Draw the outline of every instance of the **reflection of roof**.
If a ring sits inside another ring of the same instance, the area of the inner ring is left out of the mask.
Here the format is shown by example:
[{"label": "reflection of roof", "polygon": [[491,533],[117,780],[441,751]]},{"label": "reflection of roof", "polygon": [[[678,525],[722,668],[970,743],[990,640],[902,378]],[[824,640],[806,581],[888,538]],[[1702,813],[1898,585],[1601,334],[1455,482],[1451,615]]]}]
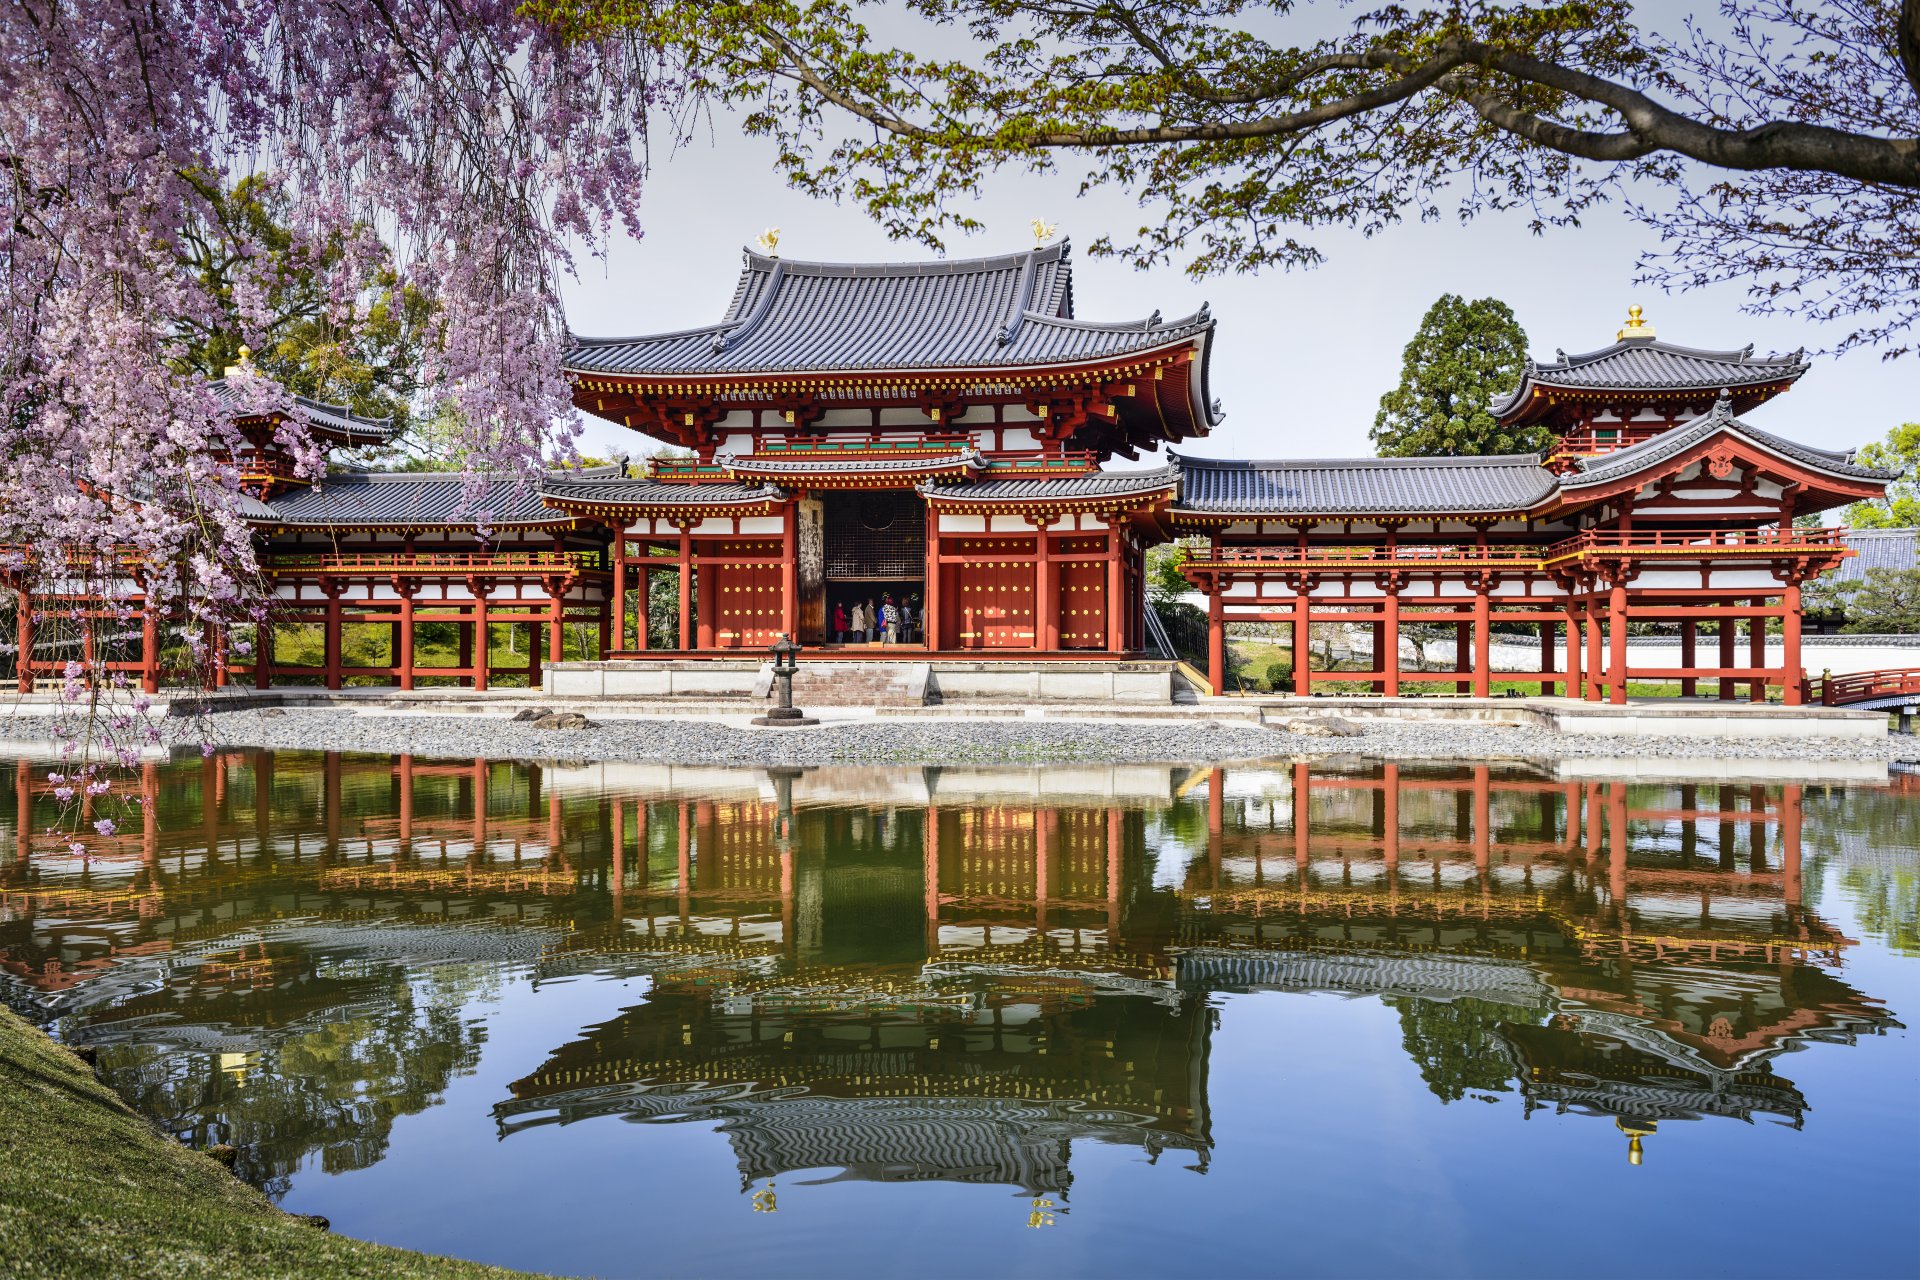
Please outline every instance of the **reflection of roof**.
[{"label": "reflection of roof", "polygon": [[563,363],[569,372],[619,375],[892,370],[1050,365],[1107,359],[1189,340],[1211,331],[1214,321],[1204,312],[1164,324],[1156,317],[1117,325],[1074,320],[1071,266],[1065,243],[996,257],[913,263],[851,264],[796,261],[749,253],[728,312],[718,324],[671,333],[627,338],[576,338]]},{"label": "reflection of roof", "polygon": [[1626,478],[1654,464],[1670,459],[1722,432],[1744,439],[1761,449],[1817,471],[1847,479],[1892,480],[1896,475],[1853,463],[1851,451],[1822,450],[1790,441],[1755,428],[1735,416],[1730,402],[1722,396],[1708,413],[1632,446],[1579,461],[1577,470],[1562,479],[1563,487],[1571,489]]},{"label": "reflection of roof", "polygon": [[1787,355],[1754,356],[1752,347],[1723,351],[1696,349],[1647,338],[1628,338],[1596,351],[1570,356],[1559,352],[1556,360],[1543,362],[1527,361],[1518,387],[1490,407],[1496,417],[1504,417],[1524,404],[1538,387],[1608,391],[1699,391],[1707,393],[1796,379],[1810,367],[1800,351]]},{"label": "reflection of roof", "polygon": [[1333,460],[1230,460],[1177,456],[1181,484],[1177,513],[1297,515],[1378,512],[1443,514],[1527,509],[1551,495],[1556,480],[1534,454],[1463,458],[1388,458]]},{"label": "reflection of roof", "polygon": [[1200,947],[1179,954],[1179,979],[1183,987],[1212,991],[1225,988],[1339,992],[1350,994],[1391,995],[1447,1000],[1469,997],[1511,1005],[1545,1007],[1554,994],[1532,967],[1522,961],[1479,956],[1430,953],[1359,953]]},{"label": "reflection of roof", "polygon": [[847,1179],[882,1181],[950,1181],[1017,1186],[1030,1193],[1065,1192],[1070,1182],[1069,1151],[1072,1140],[1133,1144],[1155,1155],[1166,1149],[1192,1150],[1206,1163],[1205,1139],[1157,1128],[1152,1116],[1067,1100],[1002,1097],[905,1096],[860,1098],[818,1096],[790,1088],[717,1085],[627,1084],[574,1091],[496,1107],[503,1132],[615,1114],[639,1123],[690,1122],[714,1124],[731,1142],[745,1183],[806,1169],[839,1169]]},{"label": "reflection of roof", "polygon": [[[395,429],[392,417],[373,418],[355,414],[343,405],[331,404],[292,394],[293,403],[304,421],[312,428],[325,432],[347,436],[357,441],[372,443],[383,443],[394,437]],[[211,389],[231,410],[239,399],[224,378],[211,383]]]}]

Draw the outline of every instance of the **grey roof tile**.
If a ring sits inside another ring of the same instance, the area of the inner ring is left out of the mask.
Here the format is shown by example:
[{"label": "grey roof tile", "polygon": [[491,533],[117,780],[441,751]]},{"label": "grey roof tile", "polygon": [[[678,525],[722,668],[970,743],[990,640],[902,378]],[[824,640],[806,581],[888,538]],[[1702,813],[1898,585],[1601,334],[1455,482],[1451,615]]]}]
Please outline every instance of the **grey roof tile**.
[{"label": "grey roof tile", "polygon": [[1723,351],[1689,348],[1655,339],[1630,338],[1592,352],[1569,356],[1557,351],[1555,361],[1528,361],[1518,387],[1492,405],[1494,416],[1503,416],[1522,405],[1537,386],[1618,391],[1701,391],[1706,393],[1799,378],[1810,366],[1802,351],[1781,355],[1754,356],[1752,347]]},{"label": "grey roof tile", "polygon": [[1175,513],[1248,515],[1445,514],[1525,510],[1553,493],[1556,479],[1533,454],[1484,457],[1321,460],[1219,460],[1175,455],[1181,486]]},{"label": "grey roof tile", "polygon": [[898,264],[843,264],[796,261],[746,253],[745,269],[724,319],[719,324],[671,333],[627,338],[576,338],[563,363],[570,373],[655,375],[763,372],[907,370],[1039,365],[1105,358],[1159,347],[1211,331],[1214,323],[1206,311],[1167,323],[1153,318],[1115,325],[1074,320],[1068,246],[1064,243],[999,257]]},{"label": "grey roof tile", "polygon": [[1851,451],[1828,451],[1793,442],[1754,427],[1735,416],[1728,400],[1722,396],[1708,413],[1629,447],[1583,460],[1562,480],[1563,488],[1574,489],[1610,482],[1677,455],[1721,431],[1739,435],[1762,448],[1819,471],[1850,479],[1894,479],[1895,474],[1853,463]]},{"label": "grey roof tile", "polygon": [[350,472],[328,476],[312,486],[295,488],[270,500],[271,520],[283,525],[314,527],[474,526],[485,512],[487,525],[493,528],[565,523],[572,518],[541,503],[541,490],[511,477],[488,477],[477,502],[470,505],[463,501],[463,477],[458,473],[378,473]]},{"label": "grey roof tile", "polygon": [[[311,427],[367,443],[383,443],[393,438],[396,429],[392,417],[372,418],[352,413],[346,406],[330,404],[294,394],[292,399],[297,409]],[[231,409],[237,397],[224,378],[213,382],[210,388]]]},{"label": "grey roof tile", "polygon": [[1832,580],[1843,582],[1860,581],[1871,569],[1908,570],[1920,567],[1920,530],[1908,528],[1852,530],[1845,535],[1845,544],[1856,554],[1841,563],[1831,576]]},{"label": "grey roof tile", "polygon": [[548,480],[542,487],[542,495],[561,501],[649,506],[689,506],[740,503],[744,504],[784,500],[785,494],[773,485],[732,482],[676,483],[643,478],[614,478],[575,480]]},{"label": "grey roof tile", "polygon": [[1078,476],[985,478],[970,484],[922,484],[919,491],[930,496],[968,502],[1053,500],[1116,497],[1150,494],[1173,486],[1179,477],[1178,468],[1170,466],[1134,471],[1096,472]]}]

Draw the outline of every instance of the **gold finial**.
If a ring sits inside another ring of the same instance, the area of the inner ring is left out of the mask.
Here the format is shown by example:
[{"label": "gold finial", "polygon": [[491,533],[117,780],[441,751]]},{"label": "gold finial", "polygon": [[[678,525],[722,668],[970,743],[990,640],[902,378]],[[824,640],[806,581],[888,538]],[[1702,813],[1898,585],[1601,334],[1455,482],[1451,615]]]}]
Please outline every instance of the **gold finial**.
[{"label": "gold finial", "polygon": [[1628,1157],[1631,1166],[1641,1166],[1643,1158],[1642,1138],[1657,1133],[1657,1121],[1653,1120],[1638,1121],[1630,1123],[1623,1118],[1616,1117],[1616,1127],[1622,1132],[1629,1136]]},{"label": "gold finial", "polygon": [[1623,340],[1644,338],[1649,339],[1656,337],[1652,326],[1643,319],[1643,308],[1635,303],[1628,308],[1628,320],[1622,329],[1617,332],[1616,339]]},{"label": "gold finial", "polygon": [[1035,238],[1036,248],[1043,246],[1050,242],[1058,233],[1058,227],[1042,218],[1037,217],[1030,220],[1030,225]]},{"label": "gold finial", "polygon": [[1055,1226],[1055,1215],[1052,1211],[1056,1204],[1050,1199],[1042,1197],[1034,1197],[1031,1202],[1031,1209],[1027,1225],[1031,1230]]},{"label": "gold finial", "polygon": [[249,372],[253,370],[250,348],[244,344],[239,347],[238,363],[226,367],[225,372],[226,376],[233,376],[244,371]]},{"label": "gold finial", "polygon": [[782,230],[777,226],[772,226],[767,228],[755,238],[755,243],[766,256],[773,257],[778,257],[777,250]]}]

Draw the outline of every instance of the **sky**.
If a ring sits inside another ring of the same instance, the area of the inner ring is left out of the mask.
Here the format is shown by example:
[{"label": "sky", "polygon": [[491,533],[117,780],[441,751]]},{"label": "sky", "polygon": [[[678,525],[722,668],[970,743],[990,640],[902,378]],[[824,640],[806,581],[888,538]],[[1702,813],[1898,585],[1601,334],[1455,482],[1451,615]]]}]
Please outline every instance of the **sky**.
[{"label": "sky", "polygon": [[[1393,228],[1371,239],[1335,228],[1317,236],[1327,261],[1311,270],[1193,280],[1176,265],[1145,271],[1082,251],[1102,234],[1121,236],[1156,216],[1119,191],[1080,196],[1070,158],[1058,175],[1006,171],[990,177],[972,212],[987,230],[949,242],[948,257],[970,257],[1018,251],[1034,244],[1029,221],[1044,217],[1074,244],[1076,315],[1106,321],[1182,316],[1209,302],[1217,321],[1211,383],[1225,416],[1208,440],[1184,446],[1190,452],[1240,458],[1366,457],[1377,400],[1398,381],[1402,351],[1427,308],[1444,292],[1502,299],[1515,310],[1537,358],[1594,350],[1612,342],[1631,304],[1639,303],[1659,337],[1690,346],[1785,351],[1834,345],[1845,334],[1837,327],[1742,315],[1743,284],[1733,283],[1673,294],[1634,284],[1636,258],[1654,244],[1654,233],[1616,209],[1595,210],[1582,227],[1531,234],[1523,214]],[[892,241],[860,210],[789,191],[774,167],[772,144],[732,132],[722,116],[710,136],[656,164],[643,199],[645,234],[613,243],[603,261],[586,260],[565,296],[570,327],[584,336],[640,335],[708,324],[721,319],[741,265],[741,252],[765,227],[781,228],[780,253],[795,260],[919,261],[935,256],[916,244]],[[1847,448],[1878,439],[1900,422],[1920,420],[1920,358],[1885,361],[1866,349],[1842,357],[1820,356],[1794,389],[1749,416],[1757,426],[1818,447]],[[590,418],[582,452],[643,454],[655,447],[647,439]]]}]

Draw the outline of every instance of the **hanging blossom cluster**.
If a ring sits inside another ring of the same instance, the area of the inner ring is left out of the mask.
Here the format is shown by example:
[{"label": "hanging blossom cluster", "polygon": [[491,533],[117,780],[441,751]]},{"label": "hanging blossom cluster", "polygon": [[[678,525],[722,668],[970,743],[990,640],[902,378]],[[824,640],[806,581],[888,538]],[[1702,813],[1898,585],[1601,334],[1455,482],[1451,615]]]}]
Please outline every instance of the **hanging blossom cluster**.
[{"label": "hanging blossom cluster", "polygon": [[[420,377],[424,398],[461,424],[472,470],[529,474],[578,431],[558,362],[564,335],[556,287],[579,248],[591,252],[617,230],[637,234],[649,112],[676,94],[675,80],[647,48],[621,35],[566,36],[505,0],[13,0],[0,9],[0,258],[8,304],[0,318],[0,585],[27,602],[39,657],[71,660],[64,683],[96,690],[126,684],[109,659],[116,642],[158,618],[168,651],[206,659],[211,635],[258,618],[262,608],[236,457],[244,447],[233,416],[289,409],[283,392],[241,366],[219,388],[180,359],[182,335],[238,320],[242,331],[265,324],[270,271],[241,269],[225,299],[181,264],[183,237],[216,219],[207,194],[255,173],[270,174],[288,194],[294,247],[347,244],[327,265],[327,298],[341,320],[351,319],[370,261],[385,260],[432,301],[438,326]],[[311,475],[322,460],[293,422],[279,441]],[[106,602],[100,616],[79,620],[65,602],[87,595]]]}]

